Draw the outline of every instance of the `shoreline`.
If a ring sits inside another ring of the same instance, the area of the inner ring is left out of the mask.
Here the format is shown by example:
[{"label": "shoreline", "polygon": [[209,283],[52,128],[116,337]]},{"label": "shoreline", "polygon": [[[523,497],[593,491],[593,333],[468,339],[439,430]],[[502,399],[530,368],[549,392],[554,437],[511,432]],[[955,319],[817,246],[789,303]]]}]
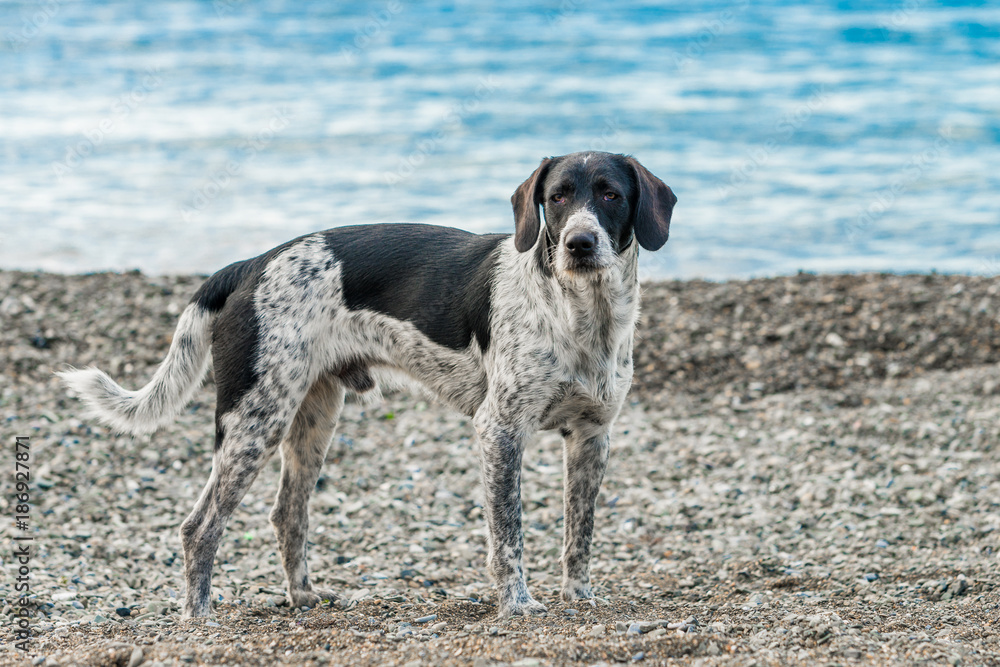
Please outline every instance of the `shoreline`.
[{"label": "shoreline", "polygon": [[[931,370],[951,370],[1000,363],[1000,277],[939,274],[799,274],[792,276],[725,281],[681,280],[642,283],[640,320],[637,329],[632,397],[657,407],[665,407],[677,392],[721,404],[724,397],[737,405],[771,394],[810,388],[850,390],[853,385],[912,377]],[[206,276],[196,275],[150,277],[136,270],[122,273],[61,274],[0,270],[0,314],[36,346],[72,348],[74,353],[58,360],[77,365],[108,363],[109,355],[81,348],[82,336],[110,336],[121,346],[126,340],[118,325],[130,314],[123,301],[140,293],[143,345],[126,345],[118,351],[137,350],[145,357],[164,352],[177,315]],[[84,327],[72,322],[58,330],[44,323],[31,305],[41,299],[56,300],[61,308],[78,307],[81,298],[109,310],[109,328],[93,317]]]}]

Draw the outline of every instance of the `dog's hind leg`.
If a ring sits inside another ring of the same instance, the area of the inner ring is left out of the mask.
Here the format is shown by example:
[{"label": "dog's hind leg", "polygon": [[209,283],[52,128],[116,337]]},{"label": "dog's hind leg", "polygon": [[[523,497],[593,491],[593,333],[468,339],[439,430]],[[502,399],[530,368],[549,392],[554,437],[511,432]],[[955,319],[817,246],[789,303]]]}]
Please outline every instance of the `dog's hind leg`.
[{"label": "dog's hind leg", "polygon": [[253,442],[228,444],[216,450],[212,471],[208,482],[197,502],[195,508],[182,524],[180,532],[184,554],[185,574],[187,588],[183,613],[185,617],[210,616],[212,608],[210,594],[213,563],[220,540],[231,515],[239,504],[263,465],[275,450],[258,447]]},{"label": "dog's hind leg", "polygon": [[334,376],[323,376],[314,383],[295,416],[290,431],[281,444],[282,465],[280,486],[270,519],[275,531],[287,579],[289,604],[294,608],[314,606],[324,599],[335,599],[332,592],[313,589],[309,579],[306,555],[309,497],[316,484],[344,402],[344,387]]},{"label": "dog's hind leg", "polygon": [[216,448],[211,475],[194,509],[181,526],[181,536],[185,562],[186,596],[183,614],[187,617],[209,616],[212,608],[210,594],[213,561],[226,524],[263,466],[275,452],[288,429],[305,389],[299,390],[274,382],[262,382],[247,395],[239,408],[220,416],[217,426],[218,430]]}]

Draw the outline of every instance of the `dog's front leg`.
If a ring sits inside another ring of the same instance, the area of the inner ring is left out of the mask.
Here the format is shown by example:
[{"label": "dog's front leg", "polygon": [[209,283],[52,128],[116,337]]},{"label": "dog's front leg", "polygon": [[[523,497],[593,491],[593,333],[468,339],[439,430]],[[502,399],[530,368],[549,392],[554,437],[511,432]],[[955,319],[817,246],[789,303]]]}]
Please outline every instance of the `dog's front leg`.
[{"label": "dog's front leg", "polygon": [[485,511],[488,528],[488,546],[487,565],[497,587],[499,617],[504,618],[517,615],[544,614],[547,609],[532,598],[527,589],[523,560],[522,507],[520,485],[524,432],[481,413],[475,418],[476,428],[479,438],[485,494]]},{"label": "dog's front leg", "polygon": [[566,601],[593,598],[590,582],[589,564],[594,523],[595,503],[607,466],[609,455],[609,435],[606,429],[598,433],[593,433],[593,424],[574,424],[564,431],[564,545],[562,557],[563,574],[561,596]]}]

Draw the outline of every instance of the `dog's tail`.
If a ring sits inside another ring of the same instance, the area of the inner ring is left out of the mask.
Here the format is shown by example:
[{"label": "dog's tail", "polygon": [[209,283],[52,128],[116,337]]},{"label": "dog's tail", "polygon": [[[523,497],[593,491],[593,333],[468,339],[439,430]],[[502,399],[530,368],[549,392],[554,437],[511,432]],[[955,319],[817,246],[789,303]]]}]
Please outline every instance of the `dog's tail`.
[{"label": "dog's tail", "polygon": [[230,295],[242,286],[247,278],[262,270],[267,256],[232,264],[210,277],[196,292],[180,317],[167,355],[148,384],[137,391],[126,390],[98,368],[72,369],[57,373],[68,386],[74,390],[99,420],[119,431],[137,434],[152,432],[180,411],[203,380],[209,363],[214,322]]},{"label": "dog's tail", "polygon": [[96,368],[72,369],[57,373],[67,385],[77,393],[95,418],[119,431],[136,434],[152,432],[184,406],[203,379],[208,365],[214,314],[197,303],[190,303],[181,315],[167,355],[148,384],[137,391],[130,391],[123,388],[104,372]]}]

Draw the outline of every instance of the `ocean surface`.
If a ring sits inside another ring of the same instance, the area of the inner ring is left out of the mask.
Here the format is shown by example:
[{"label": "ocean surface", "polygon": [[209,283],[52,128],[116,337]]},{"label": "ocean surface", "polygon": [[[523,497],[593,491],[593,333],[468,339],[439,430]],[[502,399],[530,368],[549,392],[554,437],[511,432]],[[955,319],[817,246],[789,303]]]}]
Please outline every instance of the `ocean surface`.
[{"label": "ocean surface", "polygon": [[66,272],[139,269],[150,274],[209,272],[307,232],[348,224],[412,220],[480,231],[512,231],[509,197],[544,156],[591,149],[633,154],[679,195],[668,245],[641,260],[645,278],[724,278],[839,271],[1000,273],[1000,2],[697,2],[693,3],[546,1],[315,2],[222,0],[135,2],[0,2],[0,267]]}]

